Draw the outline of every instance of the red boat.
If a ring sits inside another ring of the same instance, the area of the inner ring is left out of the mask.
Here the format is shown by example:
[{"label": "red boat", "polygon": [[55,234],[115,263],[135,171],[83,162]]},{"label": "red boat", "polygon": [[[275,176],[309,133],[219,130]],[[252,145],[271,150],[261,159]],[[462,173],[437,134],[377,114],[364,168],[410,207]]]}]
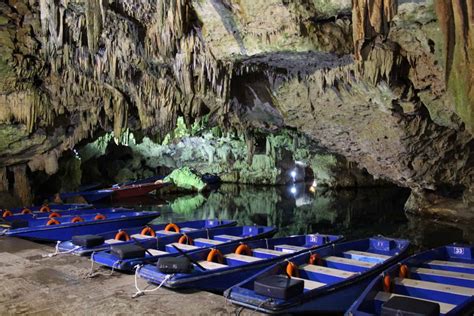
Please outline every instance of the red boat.
[{"label": "red boat", "polygon": [[147,194],[166,185],[165,183],[159,182],[157,183],[153,182],[151,183],[135,184],[127,185],[119,187],[112,187],[111,190],[113,190],[112,199],[115,200],[128,198],[146,195]]}]

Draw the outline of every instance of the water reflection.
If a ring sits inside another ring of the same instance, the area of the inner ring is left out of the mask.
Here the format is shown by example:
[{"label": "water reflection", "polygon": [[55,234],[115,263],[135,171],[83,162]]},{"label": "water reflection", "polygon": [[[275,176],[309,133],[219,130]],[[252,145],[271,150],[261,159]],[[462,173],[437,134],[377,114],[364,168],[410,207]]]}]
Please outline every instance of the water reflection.
[{"label": "water reflection", "polygon": [[371,188],[352,190],[322,190],[318,188],[315,193],[310,191],[310,184],[299,183],[285,187],[262,187],[224,184],[214,191],[206,193],[183,196],[158,202],[165,205],[143,206],[143,209],[161,210],[162,215],[157,222],[213,218],[217,217],[237,220],[239,224],[250,224],[271,225],[279,227],[278,236],[318,232],[343,234],[349,239],[366,237],[379,234],[387,236],[408,238],[414,243],[415,249],[433,247],[455,241],[464,242],[474,240],[474,234],[469,228],[473,225],[449,225],[406,216],[402,208],[410,192],[397,188]]}]

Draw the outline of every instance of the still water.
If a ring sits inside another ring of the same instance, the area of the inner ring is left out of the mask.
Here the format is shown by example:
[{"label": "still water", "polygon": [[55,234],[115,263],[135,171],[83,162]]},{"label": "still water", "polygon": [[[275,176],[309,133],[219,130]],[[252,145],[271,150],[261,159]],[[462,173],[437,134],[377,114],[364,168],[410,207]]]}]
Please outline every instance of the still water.
[{"label": "still water", "polygon": [[309,186],[304,184],[285,187],[238,185],[223,184],[218,188],[209,192],[176,197],[164,196],[157,199],[135,201],[121,205],[146,210],[160,210],[162,215],[154,223],[211,218],[234,219],[241,225],[257,224],[275,226],[279,228],[278,236],[311,233],[323,233],[342,234],[348,239],[362,238],[375,235],[405,238],[411,241],[415,250],[430,248],[453,242],[474,242],[474,229],[472,223],[458,224],[449,224],[406,215],[403,206],[409,194],[407,190],[389,187],[385,188],[366,188],[354,190],[318,190],[314,193],[309,191]]}]

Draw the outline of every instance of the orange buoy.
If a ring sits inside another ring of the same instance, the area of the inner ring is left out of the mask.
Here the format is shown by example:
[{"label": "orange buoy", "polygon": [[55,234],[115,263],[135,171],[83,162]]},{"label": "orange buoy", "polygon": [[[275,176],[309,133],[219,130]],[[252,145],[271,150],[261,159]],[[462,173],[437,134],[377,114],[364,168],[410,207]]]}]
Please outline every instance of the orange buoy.
[{"label": "orange buoy", "polygon": [[49,206],[48,205],[44,205],[40,208],[40,212],[44,213],[49,212],[51,212],[51,210]]},{"label": "orange buoy", "polygon": [[299,273],[298,266],[292,262],[290,261],[288,261],[288,263],[286,267],[286,274],[290,277],[299,277]]},{"label": "orange buoy", "polygon": [[166,231],[173,231],[179,233],[180,231],[180,230],[179,226],[173,223],[170,223],[166,225],[165,230]]},{"label": "orange buoy", "polygon": [[179,238],[178,243],[182,244],[193,245],[194,245],[194,243],[193,239],[185,234]]},{"label": "orange buoy", "polygon": [[30,209],[26,208],[24,208],[21,212],[21,214],[25,215],[26,214],[32,214],[32,211]]},{"label": "orange buoy", "polygon": [[13,216],[13,214],[10,210],[6,209],[3,211],[2,217],[4,218],[9,216]]},{"label": "orange buoy", "polygon": [[125,241],[129,241],[130,239],[130,237],[127,232],[123,230],[119,230],[115,236],[114,239],[116,240]]},{"label": "orange buoy", "polygon": [[60,214],[56,212],[51,212],[53,213],[50,213],[48,217],[50,218],[61,217],[61,215]]},{"label": "orange buoy", "polygon": [[385,275],[383,279],[383,288],[384,292],[390,293],[392,290],[392,281],[389,275]]},{"label": "orange buoy", "polygon": [[309,264],[316,265],[322,265],[322,260],[320,255],[316,253],[314,253],[310,255],[309,260]]},{"label": "orange buoy", "polygon": [[248,256],[252,256],[252,249],[247,245],[242,243],[235,249],[234,253],[237,254],[241,255],[243,254]]},{"label": "orange buoy", "polygon": [[103,220],[107,218],[102,214],[97,214],[94,218],[94,220]]},{"label": "orange buoy", "polygon": [[399,268],[399,277],[402,278],[408,278],[409,276],[409,270],[407,265],[406,264],[402,264]]},{"label": "orange buoy", "polygon": [[60,224],[60,222],[54,218],[51,218],[51,220],[50,218],[46,224],[48,226],[52,225],[56,225]]},{"label": "orange buoy", "polygon": [[75,216],[75,217],[71,219],[71,223],[85,222],[84,221],[84,219],[83,218],[79,216]]},{"label": "orange buoy", "polygon": [[149,226],[147,226],[143,228],[140,234],[144,236],[150,236],[155,237],[156,235],[155,231]]},{"label": "orange buoy", "polygon": [[224,263],[224,259],[223,255],[221,251],[217,249],[211,249],[209,253],[208,252],[207,261],[210,262],[216,262],[222,264]]}]

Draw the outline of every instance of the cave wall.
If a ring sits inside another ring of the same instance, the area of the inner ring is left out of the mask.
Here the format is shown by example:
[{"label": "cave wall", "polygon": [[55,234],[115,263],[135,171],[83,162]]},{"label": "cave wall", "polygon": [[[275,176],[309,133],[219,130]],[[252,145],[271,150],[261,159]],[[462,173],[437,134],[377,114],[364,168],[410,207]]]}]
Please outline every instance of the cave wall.
[{"label": "cave wall", "polygon": [[383,178],[421,193],[428,191],[438,194],[460,186],[465,194],[472,195],[473,160],[472,121],[472,6],[470,2],[432,1],[339,0],[335,1],[166,0],[155,3],[141,0],[64,0],[10,1],[0,3],[0,139],[0,167],[28,164],[30,170],[45,170],[49,175],[58,171],[57,160],[63,152],[103,131],[113,131],[117,138],[127,129],[140,131],[159,139],[175,127],[177,117],[182,116],[187,124],[204,115],[209,115],[211,123],[251,135],[255,132],[271,133],[290,126],[304,133],[330,151],[337,153],[379,178]]}]

